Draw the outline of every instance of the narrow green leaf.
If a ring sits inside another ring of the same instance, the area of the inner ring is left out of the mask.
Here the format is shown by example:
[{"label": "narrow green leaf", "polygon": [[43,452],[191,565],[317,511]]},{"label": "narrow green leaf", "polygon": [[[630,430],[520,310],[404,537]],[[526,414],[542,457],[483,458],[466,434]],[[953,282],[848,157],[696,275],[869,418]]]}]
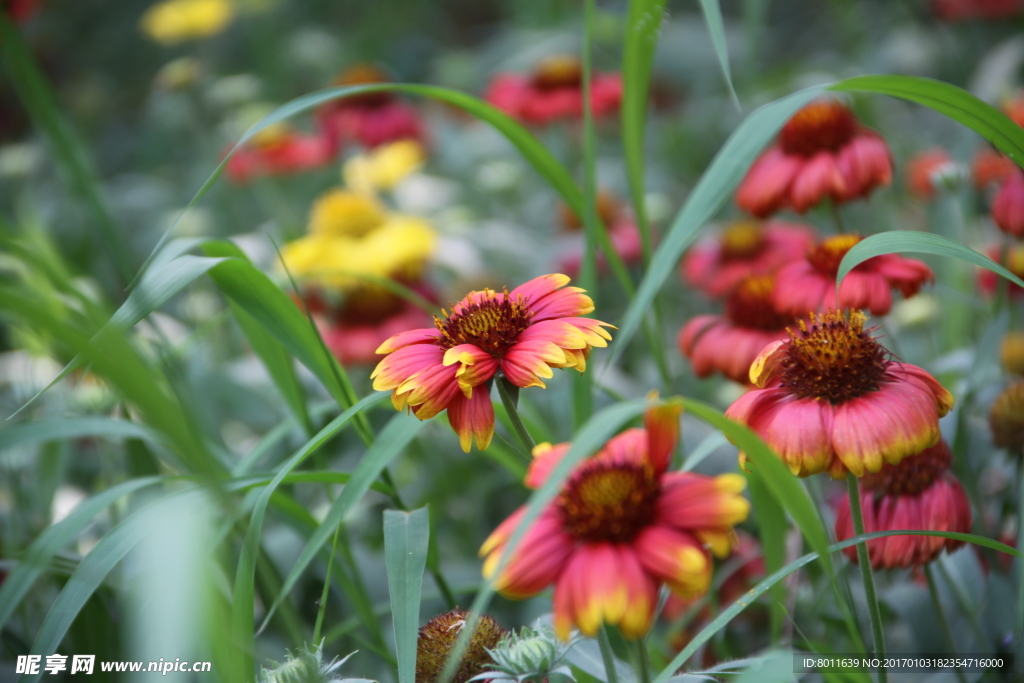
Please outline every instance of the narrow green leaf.
[{"label": "narrow green leaf", "polygon": [[905,530],[895,530],[867,533],[826,547],[827,555],[811,552],[786,565],[766,578],[724,610],[691,641],[654,680],[653,683],[666,683],[680,667],[684,665],[696,651],[734,618],[774,585],[799,569],[818,559],[865,541],[892,536],[911,535],[941,537],[967,542],[991,548],[1018,558],[1024,557],[1019,550],[999,542],[977,535],[952,532]]},{"label": "narrow green leaf", "polygon": [[850,249],[844,257],[838,270],[836,282],[837,289],[846,275],[858,265],[876,256],[893,253],[923,253],[955,258],[991,271],[1024,288],[1024,281],[990,258],[951,239],[930,233],[910,231],[888,231],[867,237]]},{"label": "narrow green leaf", "polygon": [[[392,460],[399,455],[419,432],[424,423],[413,417],[400,413],[392,418],[381,431],[353,472],[349,482],[334,502],[317,530],[310,536],[284,581],[281,592],[270,607],[260,629],[265,628],[269,620],[288,593],[352,506],[357,502]],[[375,400],[380,400],[381,394],[374,396]]]},{"label": "narrow green leaf", "polygon": [[16,445],[81,438],[85,437],[115,439],[141,439],[156,445],[163,445],[163,436],[144,425],[126,420],[95,416],[96,417],[73,417],[45,418],[30,422],[15,424],[0,430],[0,451]]},{"label": "narrow green leaf", "polygon": [[727,86],[734,104],[738,110],[743,111],[740,102],[732,82],[723,18],[718,0],[701,0],[701,4],[708,30]]},{"label": "narrow green leaf", "polygon": [[399,683],[415,683],[418,627],[422,583],[429,543],[429,512],[425,507],[409,512],[390,510],[384,512],[384,536],[386,564],[398,663]]},{"label": "narrow green leaf", "polygon": [[[752,472],[746,474],[751,501],[758,528],[758,533],[767,573],[773,573],[782,567],[785,561],[785,540],[788,524],[783,507],[767,487],[761,476]],[[770,588],[771,641],[776,644],[785,615],[786,593],[785,585],[780,582]]]}]

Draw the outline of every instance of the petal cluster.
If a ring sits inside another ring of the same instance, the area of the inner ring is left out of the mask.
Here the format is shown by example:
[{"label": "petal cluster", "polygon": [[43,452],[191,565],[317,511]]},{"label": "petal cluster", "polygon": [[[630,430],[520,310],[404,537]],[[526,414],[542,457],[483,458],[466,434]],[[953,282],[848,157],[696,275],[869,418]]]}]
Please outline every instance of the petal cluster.
[{"label": "petal cluster", "polygon": [[490,382],[498,372],[518,387],[545,386],[543,379],[553,377],[552,368],[572,368],[583,372],[591,347],[604,347],[611,338],[601,321],[580,317],[593,311],[593,301],[578,287],[566,287],[570,279],[561,273],[538,277],[510,291],[472,291],[441,318],[435,318],[435,328],[413,329],[390,337],[376,351],[387,355],[372,373],[374,389],[391,391],[395,409],[410,408],[418,418],[426,420],[445,410],[464,450],[468,452],[474,440],[480,450],[487,447],[493,434],[494,415],[490,397]]},{"label": "petal cluster", "polygon": [[[568,56],[555,56],[541,62],[532,74],[500,73],[495,76],[484,95],[485,99],[498,108],[528,124],[543,125],[559,120],[582,118],[583,109],[582,68],[578,60]],[[591,79],[590,105],[594,117],[601,117],[618,110],[622,94],[621,76],[616,73],[595,73]]]},{"label": "petal cluster", "polygon": [[[719,555],[728,554],[734,538],[732,527],[746,518],[750,506],[742,495],[746,480],[733,473],[716,477],[666,471],[678,436],[679,408],[669,405],[649,409],[643,429],[631,429],[613,438],[596,454],[575,467],[555,500],[547,506],[505,562],[508,545],[526,510],[522,507],[502,523],[483,544],[484,575],[495,580],[498,590],[510,597],[528,597],[554,585],[554,628],[561,638],[567,639],[574,627],[592,637],[603,623],[616,625],[628,639],[641,638],[649,629],[654,615],[659,585],[666,584],[674,594],[684,598],[705,593],[710,585],[712,565],[709,549]],[[537,446],[526,484],[535,488],[542,485],[569,448],[569,444]]]}]

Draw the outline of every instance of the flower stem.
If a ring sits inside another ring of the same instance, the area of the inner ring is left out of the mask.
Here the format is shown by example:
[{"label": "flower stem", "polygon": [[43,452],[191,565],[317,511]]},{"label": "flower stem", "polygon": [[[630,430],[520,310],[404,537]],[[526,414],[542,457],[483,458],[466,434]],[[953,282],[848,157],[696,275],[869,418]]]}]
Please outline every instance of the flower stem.
[{"label": "flower stem", "polygon": [[[935,579],[931,563],[927,563],[923,567],[927,582],[929,592],[936,615],[951,655],[955,655],[957,651],[956,645],[944,610],[939,596]],[[967,683],[962,668],[957,667],[955,672],[960,683]]]},{"label": "flower stem", "polygon": [[606,674],[606,679],[608,683],[618,683],[618,678],[615,666],[615,661],[608,634],[606,625],[602,624],[598,632],[598,642]]},{"label": "flower stem", "polygon": [[651,672],[648,652],[645,639],[641,638],[633,641],[635,664],[639,683],[651,683]]},{"label": "flower stem", "polygon": [[514,429],[528,452],[532,452],[536,444],[522,420],[517,408],[519,388],[502,375],[498,375],[497,380],[498,392]]},{"label": "flower stem", "polygon": [[335,553],[337,547],[338,535],[341,525],[339,524],[336,528],[333,538],[331,552],[328,561],[327,569],[321,596],[318,607],[317,617],[315,623],[312,641],[313,646],[319,645],[321,640],[321,629],[328,599],[331,580],[331,571]]},{"label": "flower stem", "polygon": [[[868,605],[873,637],[873,647],[875,656],[884,662],[885,646],[879,603],[877,597],[866,542],[862,542],[856,545],[857,551],[858,563],[861,573],[866,598]],[[865,533],[858,478],[851,473],[847,475],[847,485],[855,534],[859,536]],[[884,663],[878,667],[877,676],[879,683],[887,683],[887,672]]]}]

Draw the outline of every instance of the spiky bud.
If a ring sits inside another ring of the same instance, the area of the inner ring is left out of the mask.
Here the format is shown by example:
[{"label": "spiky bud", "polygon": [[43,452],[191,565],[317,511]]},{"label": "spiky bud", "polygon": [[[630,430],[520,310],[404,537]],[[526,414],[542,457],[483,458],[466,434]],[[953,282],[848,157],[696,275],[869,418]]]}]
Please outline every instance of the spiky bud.
[{"label": "spiky bud", "polygon": [[505,636],[497,646],[489,651],[494,663],[490,671],[477,675],[477,680],[486,677],[496,679],[513,680],[523,683],[527,681],[541,681],[552,678],[556,673],[572,679],[570,668],[561,665],[561,660],[576,641],[564,642],[553,632],[546,628],[536,629],[524,628],[518,633],[512,632]]},{"label": "spiky bud", "polygon": [[[440,677],[447,659],[469,618],[469,613],[457,608],[432,619],[420,629],[417,644],[416,683],[435,683]],[[494,619],[486,615],[481,615],[463,653],[457,670],[451,681],[455,683],[467,683],[471,678],[487,669],[492,663],[488,649],[496,646],[506,632]]]},{"label": "spiky bud", "polygon": [[347,679],[335,676],[334,672],[346,661],[351,657],[353,653],[342,659],[336,658],[329,662],[323,662],[322,643],[317,646],[308,646],[294,655],[286,649],[286,658],[283,663],[272,661],[268,661],[272,668],[262,667],[259,682],[264,683],[373,683],[364,679]]}]

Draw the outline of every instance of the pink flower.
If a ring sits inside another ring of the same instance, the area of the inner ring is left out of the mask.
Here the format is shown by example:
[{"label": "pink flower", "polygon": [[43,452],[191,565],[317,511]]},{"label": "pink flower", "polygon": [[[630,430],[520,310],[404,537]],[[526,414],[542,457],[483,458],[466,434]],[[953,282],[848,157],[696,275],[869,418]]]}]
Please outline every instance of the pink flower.
[{"label": "pink flower", "polygon": [[796,322],[793,316],[778,313],[773,302],[774,276],[749,277],[734,288],[727,301],[725,315],[701,315],[690,320],[680,331],[678,342],[682,353],[691,360],[694,372],[699,377],[706,377],[717,371],[733,381],[748,385],[750,367],[763,348],[771,342],[788,338],[786,327]]},{"label": "pink flower", "polygon": [[814,241],[814,229],[808,226],[774,220],[762,223],[745,219],[729,225],[719,237],[695,245],[686,255],[681,265],[681,275],[686,283],[703,291],[710,296],[717,298],[727,295],[740,281],[749,276],[774,274],[781,266],[801,258]]},{"label": "pink flower", "polygon": [[[972,516],[968,499],[961,485],[949,469],[953,457],[945,442],[941,441],[934,446],[904,459],[898,465],[885,465],[879,473],[864,477],[860,495],[866,533],[890,530],[925,530],[970,533]],[[950,552],[962,546],[964,542],[940,537],[904,535],[876,539],[867,542],[870,561],[874,569],[914,568],[935,560],[944,549]],[[843,498],[837,513],[835,528],[837,540],[846,540],[854,536],[849,496]],[[852,561],[857,562],[856,546],[843,550]]]},{"label": "pink flower", "polygon": [[890,184],[892,176],[891,154],[885,141],[873,131],[862,128],[850,108],[838,101],[817,101],[808,105],[795,114],[782,129],[777,142],[752,165],[737,191],[736,202],[742,209],[763,218],[789,206],[800,214],[827,197],[837,204],[868,196],[876,187]]},{"label": "pink flower", "polygon": [[322,136],[301,134],[287,129],[271,127],[256,135],[249,143],[238,150],[228,161],[225,171],[228,178],[235,183],[245,183],[255,178],[276,175],[285,175],[321,167],[331,162],[337,153],[337,148],[331,141]]},{"label": "pink flower", "polygon": [[[348,97],[327,103],[317,110],[317,120],[324,135],[340,146],[354,142],[366,148],[371,148],[402,139],[413,139],[421,143],[426,143],[426,136],[417,111],[388,92],[373,92]],[[386,83],[390,80],[384,71],[374,66],[361,64],[350,68],[335,80],[334,86],[348,86]]]},{"label": "pink flower", "polygon": [[953,396],[928,373],[915,365],[890,361],[886,350],[864,329],[865,315],[855,310],[846,317],[843,313],[813,314],[809,324],[800,320],[798,332],[790,331],[790,340],[773,342],[763,350],[751,367],[750,378],[757,387],[738,399],[726,410],[726,416],[747,426],[767,442],[793,474],[801,477],[828,471],[834,478],[878,472],[884,463],[897,464],[903,459],[936,444],[941,436],[937,421],[953,407]]},{"label": "pink flower", "polygon": [[360,315],[343,310],[333,315],[317,317],[317,324],[326,345],[344,365],[355,364],[372,364],[378,361],[377,349],[388,339],[404,331],[429,322],[429,317],[419,308],[405,301],[397,301],[394,306],[382,306],[369,315]]},{"label": "pink flower", "polygon": [[1024,171],[1018,168],[1002,183],[995,197],[992,210],[992,217],[997,226],[1004,232],[1017,238],[1024,238]]},{"label": "pink flower", "polygon": [[[529,124],[544,125],[556,120],[567,119],[578,119],[582,117],[582,66],[577,58],[569,56],[555,56],[542,61],[531,75],[501,73],[495,76],[483,97],[496,107]],[[601,117],[617,111],[621,100],[622,89],[621,76],[616,73],[594,73],[591,82],[591,106],[594,117]]]},{"label": "pink flower", "polygon": [[[750,505],[741,495],[746,481],[736,473],[713,477],[667,470],[678,436],[680,408],[670,405],[649,409],[645,417],[645,429],[631,429],[611,439],[597,454],[576,466],[559,493],[524,535],[514,554],[495,581],[497,589],[511,598],[529,597],[554,584],[554,627],[560,637],[567,640],[574,626],[588,636],[594,636],[602,623],[618,626],[625,638],[641,638],[651,627],[660,584],[667,584],[674,594],[684,598],[705,593],[711,581],[712,563],[706,545],[721,557],[729,552],[733,538],[732,527],[746,518]],[[481,547],[484,577],[492,578],[525,511],[523,507],[502,522]],[[538,445],[525,484],[538,489],[571,446],[567,443]]]},{"label": "pink flower", "polygon": [[891,254],[877,256],[857,266],[843,280],[837,296],[835,284],[839,266],[847,252],[863,238],[857,235],[846,234],[827,238],[808,251],[804,259],[789,264],[780,269],[776,276],[775,299],[778,310],[795,315],[804,315],[809,312],[822,312],[837,308],[855,308],[868,310],[874,315],[886,315],[893,305],[892,288],[899,289],[906,299],[916,294],[924,284],[934,280],[934,275],[930,268],[921,261]]},{"label": "pink flower", "polygon": [[991,184],[1002,182],[1020,168],[1010,159],[992,148],[986,147],[980,150],[973,161],[971,170],[975,185],[978,189],[983,189]]},{"label": "pink flower", "polygon": [[490,382],[499,371],[517,387],[545,386],[541,378],[553,377],[552,368],[574,368],[583,373],[591,347],[604,347],[611,338],[604,322],[580,317],[594,310],[593,301],[578,287],[565,287],[571,279],[559,273],[538,277],[508,292],[472,291],[449,312],[442,310],[443,319],[435,317],[435,329],[414,329],[394,335],[377,349],[377,354],[388,354],[372,373],[374,390],[392,390],[392,403],[398,411],[408,407],[423,421],[447,409],[450,424],[459,436],[462,448],[468,452],[474,439],[479,449],[485,449],[493,436],[494,416],[490,396]]}]

